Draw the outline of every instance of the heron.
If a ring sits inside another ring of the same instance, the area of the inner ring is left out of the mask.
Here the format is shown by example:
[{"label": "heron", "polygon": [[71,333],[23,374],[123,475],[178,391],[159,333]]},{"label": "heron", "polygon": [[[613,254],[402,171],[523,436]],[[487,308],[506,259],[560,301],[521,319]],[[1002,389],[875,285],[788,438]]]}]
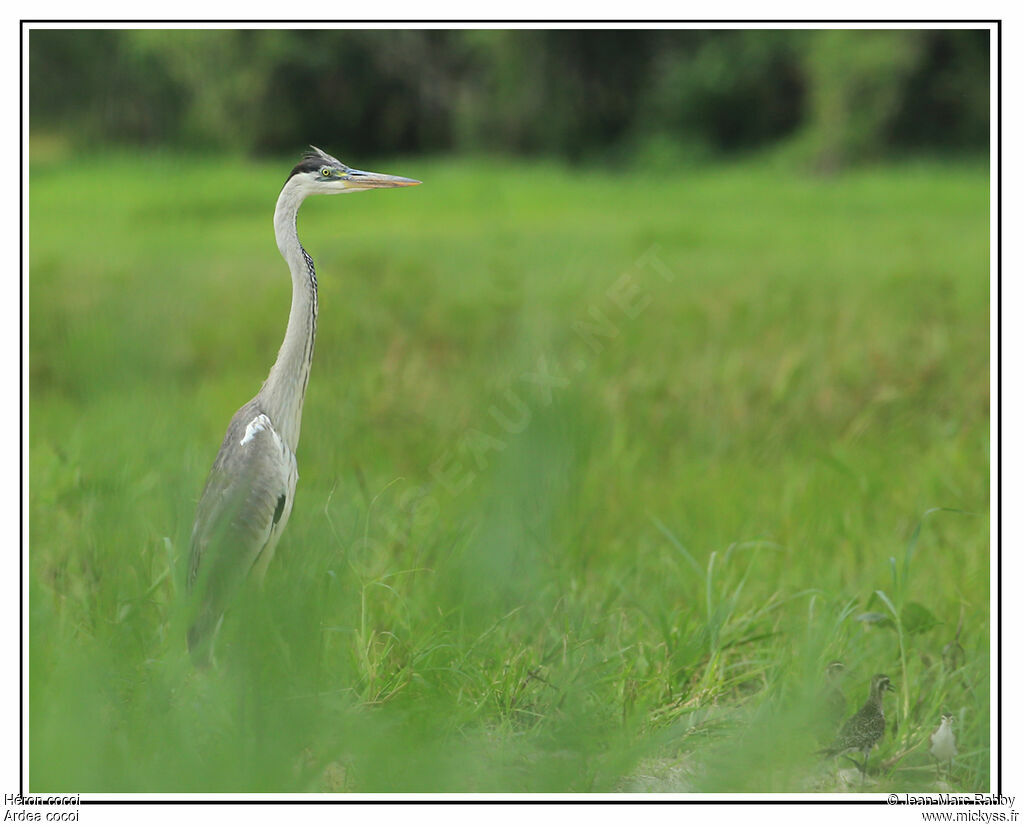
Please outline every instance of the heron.
[{"label": "heron", "polygon": [[298,476],[296,454],[300,433],[302,410],[312,362],[317,328],[318,294],[314,262],[301,243],[297,231],[297,213],[304,200],[310,195],[354,193],[373,189],[407,187],[422,183],[414,179],[354,169],[312,145],[291,171],[277,199],[273,222],[277,246],[290,271],[292,284],[291,306],[283,342],[263,386],[232,417],[199,501],[192,530],[187,589],[193,601],[187,642],[194,661],[200,666],[211,662],[213,642],[228,604],[239,587],[250,575],[261,582],[291,513]]}]

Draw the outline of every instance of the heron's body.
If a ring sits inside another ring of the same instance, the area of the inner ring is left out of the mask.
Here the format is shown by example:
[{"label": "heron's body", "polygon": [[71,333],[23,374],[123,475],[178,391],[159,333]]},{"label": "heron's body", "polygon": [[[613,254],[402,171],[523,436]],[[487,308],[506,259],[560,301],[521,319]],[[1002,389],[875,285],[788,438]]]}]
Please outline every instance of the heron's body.
[{"label": "heron's body", "polygon": [[197,598],[188,638],[190,649],[198,662],[208,662],[214,632],[232,595],[250,572],[262,578],[290,515],[298,477],[296,454],[299,439],[303,403],[313,356],[317,323],[317,284],[314,263],[297,238],[296,218],[298,210],[307,195],[413,185],[418,181],[353,170],[320,150],[313,150],[293,170],[278,199],[274,220],[277,245],[292,274],[292,300],[286,333],[277,358],[260,391],[233,416],[200,498],[193,527],[187,585]]}]

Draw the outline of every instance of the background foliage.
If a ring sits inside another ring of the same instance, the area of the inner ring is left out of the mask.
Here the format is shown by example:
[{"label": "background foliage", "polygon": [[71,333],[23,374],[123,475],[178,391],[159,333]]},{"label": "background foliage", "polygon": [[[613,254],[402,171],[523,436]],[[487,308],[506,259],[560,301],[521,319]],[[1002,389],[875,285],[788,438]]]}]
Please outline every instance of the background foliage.
[{"label": "background foliage", "polygon": [[680,156],[740,153],[797,138],[801,158],[828,167],[891,153],[988,149],[988,32],[979,30],[574,31],[570,30],[383,31],[253,30],[222,31],[36,30],[30,35],[31,115],[33,129],[73,134],[77,142],[271,152],[289,151],[308,142],[343,147],[354,155],[424,152],[492,152],[542,154],[575,160],[592,157],[619,162],[638,154]]}]

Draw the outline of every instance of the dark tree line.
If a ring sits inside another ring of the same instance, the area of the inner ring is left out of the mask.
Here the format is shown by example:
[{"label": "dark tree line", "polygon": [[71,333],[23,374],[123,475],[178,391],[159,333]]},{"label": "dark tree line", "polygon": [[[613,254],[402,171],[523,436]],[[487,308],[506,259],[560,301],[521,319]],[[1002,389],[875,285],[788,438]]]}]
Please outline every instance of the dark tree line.
[{"label": "dark tree line", "polygon": [[988,145],[989,49],[986,30],[301,30],[33,30],[30,35],[30,126],[34,132],[59,133],[77,145],[152,145],[240,150],[249,153],[291,151],[308,141],[321,141],[360,156],[406,152],[501,152],[603,160],[632,156],[669,158],[741,153],[779,143],[824,168],[907,151],[985,151]]}]

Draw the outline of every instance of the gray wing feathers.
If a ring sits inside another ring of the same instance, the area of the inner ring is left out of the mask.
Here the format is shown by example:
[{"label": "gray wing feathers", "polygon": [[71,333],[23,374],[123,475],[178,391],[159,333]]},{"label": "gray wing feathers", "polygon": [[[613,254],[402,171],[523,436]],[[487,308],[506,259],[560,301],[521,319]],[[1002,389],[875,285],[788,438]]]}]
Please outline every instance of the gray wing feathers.
[{"label": "gray wing feathers", "polygon": [[283,526],[282,513],[287,517],[297,475],[294,455],[282,442],[267,417],[251,401],[236,413],[229,426],[199,502],[191,540],[191,555],[187,583],[189,591],[197,590],[200,599],[196,619],[190,634],[190,645],[207,636],[212,631],[232,594]]}]

